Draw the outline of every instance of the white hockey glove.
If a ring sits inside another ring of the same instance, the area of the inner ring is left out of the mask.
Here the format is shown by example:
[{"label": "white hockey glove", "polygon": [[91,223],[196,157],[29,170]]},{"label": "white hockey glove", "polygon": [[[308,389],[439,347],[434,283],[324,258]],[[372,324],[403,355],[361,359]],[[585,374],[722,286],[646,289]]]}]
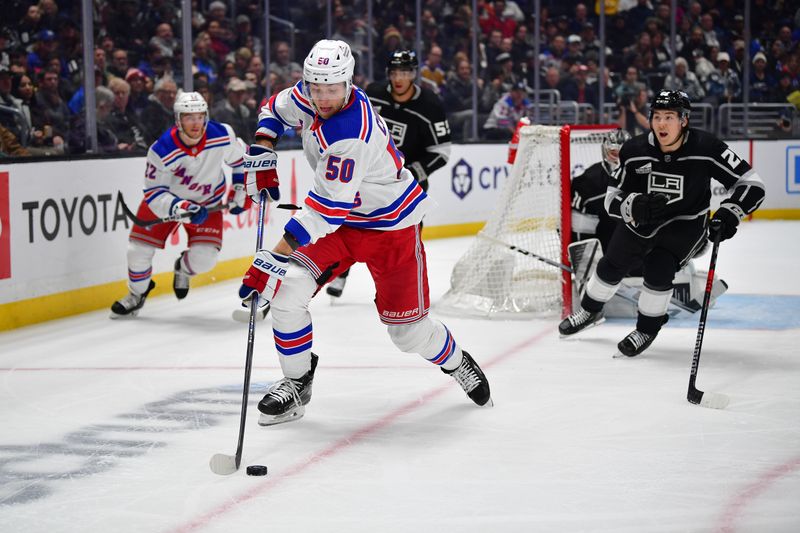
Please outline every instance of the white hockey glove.
[{"label": "white hockey glove", "polygon": [[176,198],[170,209],[170,216],[179,219],[188,217],[191,224],[200,225],[208,218],[208,212],[205,207],[192,201]]},{"label": "white hockey glove", "polygon": [[277,171],[277,155],[275,151],[258,144],[251,144],[249,148],[249,153],[244,154],[244,166],[246,174],[246,192],[252,199],[256,203],[260,202],[260,193],[263,189],[267,191],[267,201],[272,202],[280,199],[279,182]]},{"label": "white hockey glove", "polygon": [[252,264],[244,276],[239,292],[239,296],[245,304],[255,295],[259,295],[258,306],[260,310],[269,305],[278,289],[286,274],[289,266],[289,260],[288,256],[266,250],[260,250],[256,253]]}]

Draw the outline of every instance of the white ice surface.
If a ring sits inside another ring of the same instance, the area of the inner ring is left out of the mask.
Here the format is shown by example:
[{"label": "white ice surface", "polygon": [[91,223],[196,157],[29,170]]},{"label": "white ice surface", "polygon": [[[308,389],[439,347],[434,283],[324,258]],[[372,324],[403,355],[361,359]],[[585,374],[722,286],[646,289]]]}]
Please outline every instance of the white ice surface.
[{"label": "white ice surface", "polygon": [[[768,329],[772,317],[800,309],[798,222],[752,222],[720,250],[718,271],[731,286],[719,308],[739,295],[785,295],[797,297],[773,313],[741,308],[752,327],[730,328],[710,314],[698,377],[698,388],[729,394],[731,405],[721,412],[688,404],[686,391],[697,320],[667,325],[649,351],[635,359],[611,359],[617,341],[631,330],[633,321],[610,321],[573,340],[559,340],[556,319],[506,322],[442,317],[459,342],[481,363],[491,383],[494,408],[476,408],[453,381],[417,356],[401,354],[391,343],[373,308],[373,286],[363,266],[354,268],[343,297],[334,306],[323,293],[313,303],[315,353],[320,355],[312,400],[302,421],[269,428],[258,427],[255,405],[267,384],[280,376],[269,321],[259,323],[243,463],[268,465],[268,477],[249,477],[241,471],[225,478],[212,474],[207,464],[213,453],[235,453],[246,342],[246,326],[230,320],[237,282],[194,289],[184,302],[170,296],[150,299],[137,320],[112,321],[98,312],[0,334],[0,532],[389,532],[800,532],[800,329]],[[438,299],[448,287],[450,271],[470,239],[427,242],[432,300]]]}]

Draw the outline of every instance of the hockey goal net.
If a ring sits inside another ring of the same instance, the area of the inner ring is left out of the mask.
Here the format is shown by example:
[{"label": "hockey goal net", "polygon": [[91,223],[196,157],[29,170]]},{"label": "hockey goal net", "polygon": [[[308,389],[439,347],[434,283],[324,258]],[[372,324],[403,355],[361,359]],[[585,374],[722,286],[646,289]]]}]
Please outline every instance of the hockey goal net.
[{"label": "hockey goal net", "polygon": [[571,312],[572,286],[570,274],[565,268],[568,264],[567,248],[571,231],[570,192],[570,179],[600,160],[603,134],[617,127],[608,125],[554,126],[536,126],[522,127],[515,161],[494,212],[467,251],[456,264],[451,275],[451,287],[436,306],[442,313],[496,318],[527,318],[560,314],[564,316]]}]

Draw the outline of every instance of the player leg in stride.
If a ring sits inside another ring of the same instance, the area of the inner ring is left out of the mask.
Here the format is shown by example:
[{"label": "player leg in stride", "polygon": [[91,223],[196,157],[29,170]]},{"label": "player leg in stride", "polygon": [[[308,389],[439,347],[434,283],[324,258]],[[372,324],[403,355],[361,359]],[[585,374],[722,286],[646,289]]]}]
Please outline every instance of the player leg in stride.
[{"label": "player leg in stride", "polygon": [[123,298],[112,304],[110,318],[115,319],[123,317],[135,317],[143,306],[147,297],[155,286],[151,278],[152,272],[152,260],[156,250],[154,246],[148,245],[135,240],[130,240],[127,252],[128,274],[128,285],[129,293]]}]

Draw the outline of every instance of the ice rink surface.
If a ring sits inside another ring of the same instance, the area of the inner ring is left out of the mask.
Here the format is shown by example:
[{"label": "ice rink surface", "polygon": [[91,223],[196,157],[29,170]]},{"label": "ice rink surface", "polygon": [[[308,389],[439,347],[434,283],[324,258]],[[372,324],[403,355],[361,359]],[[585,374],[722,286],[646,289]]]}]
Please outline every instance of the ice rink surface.
[{"label": "ice rink surface", "polygon": [[[236,452],[247,327],[231,320],[238,281],[195,289],[180,303],[172,295],[151,299],[136,320],[112,321],[102,311],[0,334],[0,532],[15,532],[451,532],[796,532],[800,530],[800,252],[800,222],[745,223],[735,238],[722,244],[717,271],[731,287],[710,312],[698,377],[698,388],[728,394],[732,403],[722,412],[688,404],[686,392],[698,317],[671,321],[648,351],[634,359],[612,359],[616,343],[633,328],[633,320],[610,320],[574,339],[559,340],[556,320],[494,321],[440,316],[461,343],[482,365],[491,383],[494,408],[476,408],[454,381],[417,356],[402,354],[392,345],[373,308],[373,286],[364,267],[355,267],[343,296],[334,306],[324,293],[312,302],[315,353],[320,355],[312,400],[302,421],[269,428],[258,427],[255,405],[270,382],[280,377],[268,318],[258,328],[243,464],[267,464],[267,477],[217,476],[207,466],[212,454]],[[464,238],[427,242],[432,301],[447,291],[452,266],[471,240]],[[697,265],[707,269],[708,254]]]}]

